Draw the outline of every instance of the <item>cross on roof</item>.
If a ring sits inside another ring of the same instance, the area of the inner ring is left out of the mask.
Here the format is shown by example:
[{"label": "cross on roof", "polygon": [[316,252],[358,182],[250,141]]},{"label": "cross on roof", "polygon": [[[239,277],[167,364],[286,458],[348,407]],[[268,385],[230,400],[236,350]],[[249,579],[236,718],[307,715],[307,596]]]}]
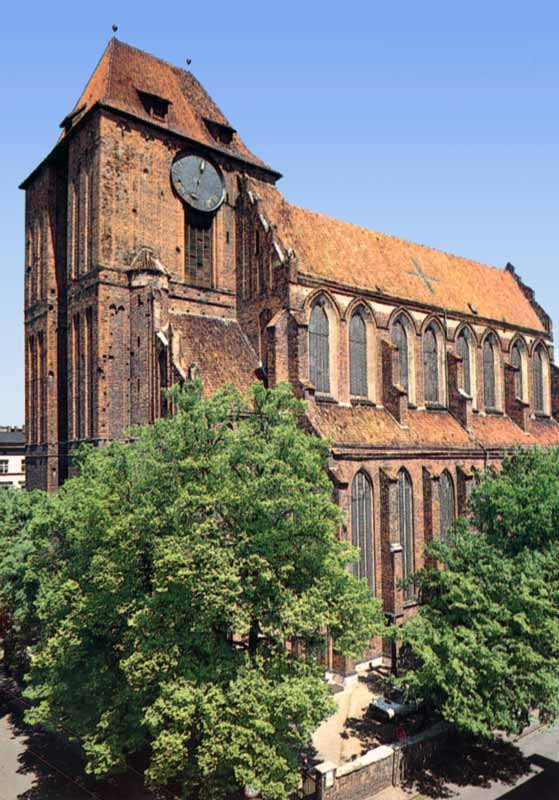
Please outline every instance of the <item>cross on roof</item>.
[{"label": "cross on roof", "polygon": [[431,282],[439,282],[439,279],[429,276],[424,273],[422,268],[418,261],[412,257],[409,259],[415,268],[415,271],[408,271],[407,274],[418,278],[423,281],[423,282],[432,294],[435,294],[436,292],[435,288],[431,285]]}]

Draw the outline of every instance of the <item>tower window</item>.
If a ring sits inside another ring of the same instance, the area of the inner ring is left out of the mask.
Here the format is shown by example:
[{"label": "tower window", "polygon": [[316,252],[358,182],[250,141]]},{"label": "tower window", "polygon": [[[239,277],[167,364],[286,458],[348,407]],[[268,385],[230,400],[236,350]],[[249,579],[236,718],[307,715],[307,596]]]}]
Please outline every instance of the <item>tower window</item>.
[{"label": "tower window", "polygon": [[186,218],[185,235],[185,244],[186,278],[187,282],[196,286],[207,287],[212,286],[212,269],[213,247],[212,227],[213,217],[209,215],[198,214],[190,209],[185,209]]}]

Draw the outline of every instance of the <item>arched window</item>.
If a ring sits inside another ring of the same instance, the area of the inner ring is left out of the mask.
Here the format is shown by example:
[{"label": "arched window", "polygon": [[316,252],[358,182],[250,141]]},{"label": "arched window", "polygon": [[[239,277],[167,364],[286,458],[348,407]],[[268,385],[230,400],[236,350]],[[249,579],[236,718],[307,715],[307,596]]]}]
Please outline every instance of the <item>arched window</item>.
[{"label": "arched window", "polygon": [[497,343],[494,335],[490,334],[486,339],[483,346],[484,384],[484,396],[486,409],[495,409],[497,406],[497,378],[496,369]]},{"label": "arched window", "polygon": [[350,358],[350,391],[351,395],[361,397],[367,397],[368,393],[367,366],[367,337],[366,324],[361,311],[357,310],[352,316],[350,322],[349,336]]},{"label": "arched window", "polygon": [[435,403],[439,401],[440,397],[439,370],[439,362],[438,344],[436,334],[432,326],[428,326],[423,338],[423,352],[424,368],[425,390],[425,401],[428,403]]},{"label": "arched window", "polygon": [[[406,471],[402,470],[399,474],[399,516],[400,540],[403,550],[403,578],[406,579],[413,574],[415,567],[414,531],[413,524],[413,493],[411,479]],[[405,600],[413,600],[415,593],[413,585],[408,585],[404,592],[404,596]]]},{"label": "arched window", "polygon": [[545,382],[546,362],[543,348],[540,344],[534,352],[533,361],[534,402],[534,408],[537,413],[545,413],[546,409],[545,396]]},{"label": "arched window", "polygon": [[453,480],[447,470],[441,476],[439,484],[440,494],[440,535],[442,539],[447,537],[455,521],[455,496]]},{"label": "arched window", "polygon": [[458,336],[457,345],[457,353],[463,362],[463,386],[461,387],[465,393],[471,397],[473,393],[471,354],[472,354],[471,339],[470,335],[467,330],[463,330]]},{"label": "arched window", "polygon": [[394,324],[392,330],[392,342],[396,347],[398,352],[399,366],[399,383],[404,389],[408,390],[409,386],[409,353],[408,336],[405,327],[401,320],[397,320]]},{"label": "arched window", "polygon": [[516,368],[517,372],[515,374],[515,398],[524,399],[524,360],[522,346],[518,340],[514,345],[511,352],[511,365]]},{"label": "arched window", "polygon": [[329,321],[324,307],[326,302],[320,298],[313,306],[310,314],[309,337],[310,380],[317,392],[330,393],[329,337]]},{"label": "arched window", "polygon": [[368,477],[362,472],[358,472],[353,481],[351,493],[352,511],[352,544],[360,549],[360,559],[357,566],[357,577],[366,580],[373,593],[375,588],[374,571],[374,544],[372,514],[372,488]]}]

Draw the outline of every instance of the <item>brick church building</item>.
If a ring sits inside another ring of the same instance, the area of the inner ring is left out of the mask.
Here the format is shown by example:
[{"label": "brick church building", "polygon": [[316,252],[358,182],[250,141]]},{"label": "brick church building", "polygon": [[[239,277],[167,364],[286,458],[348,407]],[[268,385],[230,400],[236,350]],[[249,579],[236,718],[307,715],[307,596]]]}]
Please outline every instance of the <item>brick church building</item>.
[{"label": "brick church building", "polygon": [[347,535],[362,549],[358,571],[397,620],[415,607],[413,592],[402,593],[397,580],[418,566],[425,541],[445,533],[455,516],[463,511],[476,471],[496,462],[511,448],[559,444],[559,371],[553,364],[552,322],[510,264],[498,269],[307,211],[286,202],[276,185],[281,176],[251,152],[193,75],[112,38],[75,108],[62,120],[58,144],[23,183],[26,194],[25,287],[27,486],[54,490],[72,471],[72,453],[81,441],[101,443],[125,436],[129,425],[147,423],[166,413],[164,388],[199,373],[209,394],[229,382],[244,391],[255,381],[289,381],[308,402],[308,426],[332,442],[330,470],[338,501],[347,511]]}]

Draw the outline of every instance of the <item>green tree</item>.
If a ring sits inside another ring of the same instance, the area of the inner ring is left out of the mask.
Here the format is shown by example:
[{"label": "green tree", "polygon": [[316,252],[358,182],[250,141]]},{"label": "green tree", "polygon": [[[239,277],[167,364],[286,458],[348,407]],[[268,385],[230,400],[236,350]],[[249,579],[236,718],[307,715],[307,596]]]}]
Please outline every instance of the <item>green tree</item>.
[{"label": "green tree", "polygon": [[537,450],[507,458],[500,472],[488,471],[471,499],[472,519],[459,521],[449,540],[428,546],[428,566],[416,576],[423,604],[418,614],[404,626],[403,637],[417,667],[403,678],[413,694],[426,700],[442,717],[469,733],[489,738],[495,731],[520,732],[536,708],[545,719],[559,715],[559,505],[559,452]]},{"label": "green tree", "polygon": [[333,711],[319,659],[328,628],[342,653],[355,656],[385,626],[380,605],[346,567],[355,554],[339,537],[341,518],[326,471],[327,446],[301,429],[302,405],[286,386],[270,391],[256,384],[247,400],[231,389],[204,401],[199,383],[173,395],[177,415],[136,431],[134,442],[83,453],[80,474],[49,499],[42,515],[41,536],[48,530],[49,561],[53,568],[40,579],[33,610],[40,624],[40,637],[33,651],[27,694],[35,704],[27,719],[81,739],[91,772],[101,777],[124,767],[128,754],[150,750],[149,780],[155,784],[176,781],[183,785],[186,796],[221,797],[246,784],[263,791],[269,799],[284,798],[297,781],[299,753],[320,721]]},{"label": "green tree", "polygon": [[35,605],[35,601],[42,574],[53,569],[49,557],[50,549],[47,535],[43,526],[48,500],[42,492],[27,492],[11,489],[0,492],[0,632],[3,644],[4,664],[18,673],[22,673],[29,665],[28,659],[29,647],[38,639],[39,625]]}]

